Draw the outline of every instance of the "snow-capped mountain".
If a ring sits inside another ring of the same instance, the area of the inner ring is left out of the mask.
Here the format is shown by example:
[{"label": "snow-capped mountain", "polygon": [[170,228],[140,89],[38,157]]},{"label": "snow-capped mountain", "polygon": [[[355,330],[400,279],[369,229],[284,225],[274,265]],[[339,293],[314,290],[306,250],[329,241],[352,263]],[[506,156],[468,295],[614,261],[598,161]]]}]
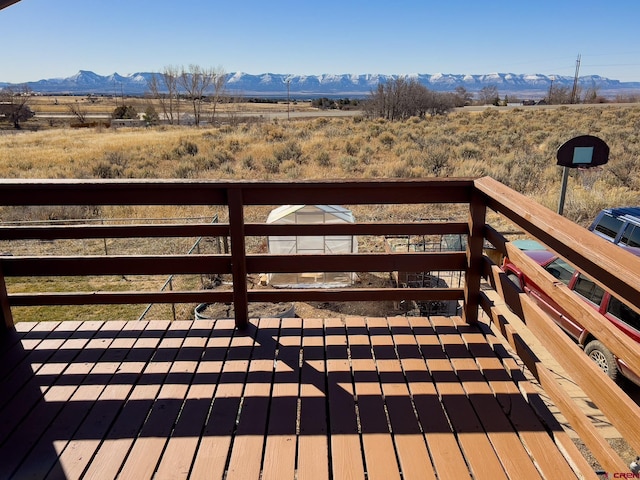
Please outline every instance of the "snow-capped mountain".
[{"label": "snow-capped mountain", "polygon": [[[552,83],[556,86],[565,86],[569,88],[573,85],[573,77],[556,75],[501,73],[477,74],[447,74],[441,73],[427,74],[392,75],[374,74],[342,74],[300,75],[267,73],[256,75],[239,72],[227,74],[226,93],[248,96],[308,98],[325,96],[336,97],[365,97],[380,83],[389,81],[401,76],[414,79],[432,90],[443,91],[451,91],[460,86],[473,93],[487,86],[495,86],[501,95],[513,95],[544,96]],[[47,79],[27,83],[28,87],[35,92],[46,94],[71,94],[142,95],[148,91],[148,82],[154,73],[142,72],[122,76],[116,73],[106,76],[102,76],[90,71],[82,70],[70,77]],[[627,91],[640,91],[640,82],[624,82],[595,75],[580,77],[579,84],[583,89],[596,87],[601,95],[613,95]],[[0,81],[0,88],[14,85]]]}]

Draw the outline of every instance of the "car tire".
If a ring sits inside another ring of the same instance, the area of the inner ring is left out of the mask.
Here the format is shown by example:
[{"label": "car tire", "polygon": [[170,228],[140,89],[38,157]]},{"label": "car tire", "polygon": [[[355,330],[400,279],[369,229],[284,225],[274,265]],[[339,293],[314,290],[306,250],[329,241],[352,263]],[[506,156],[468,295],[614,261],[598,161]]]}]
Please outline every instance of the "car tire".
[{"label": "car tire", "polygon": [[517,275],[513,273],[509,273],[508,275],[507,273],[507,278],[513,283],[521,290],[522,290],[522,285],[520,280]]},{"label": "car tire", "polygon": [[585,346],[585,352],[612,380],[616,381],[618,380],[619,372],[615,357],[599,340],[593,340]]}]

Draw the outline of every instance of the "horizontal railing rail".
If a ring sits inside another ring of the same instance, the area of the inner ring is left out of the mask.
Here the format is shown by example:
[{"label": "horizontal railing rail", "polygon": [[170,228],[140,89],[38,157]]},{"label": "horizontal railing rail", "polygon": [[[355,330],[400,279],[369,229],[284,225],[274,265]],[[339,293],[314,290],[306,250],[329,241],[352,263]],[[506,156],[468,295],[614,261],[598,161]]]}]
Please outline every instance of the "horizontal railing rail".
[{"label": "horizontal railing rail", "polygon": [[[232,261],[230,255],[197,255],[133,256],[83,256],[13,257],[9,256],[0,258],[0,265],[5,277],[28,276],[136,275],[152,275],[172,273],[179,274],[198,274],[202,273],[227,274],[232,273]],[[423,252],[390,254],[380,253],[364,254],[328,254],[320,256],[304,255],[251,255],[246,257],[247,273],[286,273],[316,271],[334,272],[353,271],[383,272],[400,270],[405,271],[422,271],[465,270],[466,256],[464,252]]]},{"label": "horizontal railing rail", "polygon": [[[30,239],[45,240],[71,239],[122,238],[181,237],[217,237],[229,235],[229,224],[221,223],[217,224],[181,224],[159,225],[78,225],[4,226],[0,226],[0,240],[26,240]],[[419,235],[468,234],[468,225],[464,223],[451,223],[417,223],[405,224],[383,223],[349,224],[300,224],[290,225],[268,224],[245,224],[245,236],[291,235],[409,235]]]},{"label": "horizontal railing rail", "polygon": [[234,203],[245,205],[256,205],[305,204],[351,204],[356,205],[379,204],[462,203],[470,202],[473,189],[473,179],[445,179],[407,180],[398,181],[380,180],[324,182],[314,181],[283,182],[279,181],[267,182],[162,180],[41,180],[3,179],[0,183],[0,205],[229,205]]}]

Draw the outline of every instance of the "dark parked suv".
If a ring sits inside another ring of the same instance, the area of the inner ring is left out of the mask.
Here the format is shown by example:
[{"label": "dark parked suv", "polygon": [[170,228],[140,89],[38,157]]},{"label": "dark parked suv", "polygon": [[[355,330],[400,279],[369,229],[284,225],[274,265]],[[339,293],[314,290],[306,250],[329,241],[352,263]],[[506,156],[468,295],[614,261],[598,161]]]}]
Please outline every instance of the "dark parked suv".
[{"label": "dark parked suv", "polygon": [[621,207],[602,210],[597,216],[589,228],[593,232],[611,242],[632,247],[640,247],[640,207]]},{"label": "dark parked suv", "polygon": [[[592,280],[553,253],[546,250],[532,250],[524,252],[557,279],[566,285],[599,313],[603,321],[609,321],[634,340],[640,343],[640,314],[600,287]],[[595,361],[610,378],[617,381],[620,373],[640,387],[640,375],[630,370],[624,360],[616,357],[603,344],[534,283],[514,264],[506,258],[502,267],[509,279],[534,299],[539,306],[551,316],[554,321],[582,347],[587,355]],[[640,256],[640,249],[624,248]]]}]

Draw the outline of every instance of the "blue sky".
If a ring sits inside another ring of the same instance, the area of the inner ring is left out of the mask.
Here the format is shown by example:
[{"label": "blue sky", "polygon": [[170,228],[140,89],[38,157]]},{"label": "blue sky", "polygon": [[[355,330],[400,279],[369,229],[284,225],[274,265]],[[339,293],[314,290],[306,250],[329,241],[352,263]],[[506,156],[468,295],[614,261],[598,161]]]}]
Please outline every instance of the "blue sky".
[{"label": "blue sky", "polygon": [[228,0],[224,2],[212,0],[22,0],[0,12],[1,51],[0,60],[0,81],[17,83],[72,75],[82,69],[105,75],[116,72],[122,75],[143,71],[161,71],[163,67],[197,65],[208,68],[219,68],[227,72],[308,74],[374,73],[391,74],[430,73],[478,74],[500,72],[574,75],[577,55],[582,55],[580,75],[596,74],[624,81],[640,81],[640,2],[634,0],[605,2],[592,0],[487,1],[423,0],[385,2],[376,0],[298,0]]}]

